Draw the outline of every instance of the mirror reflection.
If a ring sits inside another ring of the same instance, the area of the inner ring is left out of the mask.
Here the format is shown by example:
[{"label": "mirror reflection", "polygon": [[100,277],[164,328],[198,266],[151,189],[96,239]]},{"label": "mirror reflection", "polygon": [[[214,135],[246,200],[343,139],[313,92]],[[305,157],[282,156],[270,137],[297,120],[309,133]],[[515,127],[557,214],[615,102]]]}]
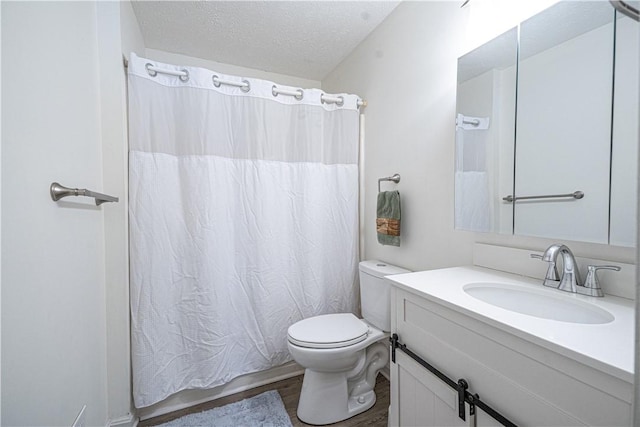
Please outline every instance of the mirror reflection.
[{"label": "mirror reflection", "polygon": [[455,198],[455,226],[460,229],[491,232],[511,233],[513,220],[512,207],[502,202],[499,196],[513,192],[513,154],[515,127],[517,28],[513,29],[460,58],[458,62],[456,137]]},{"label": "mirror reflection", "polygon": [[615,14],[606,2],[561,2],[520,24],[519,29],[513,29],[459,59],[456,134],[455,224],[457,229],[506,233],[634,247],[636,230],[638,107],[638,25],[629,18]]},{"label": "mirror reflection", "polygon": [[640,26],[630,18],[617,12],[616,27],[615,60],[615,76],[612,145],[611,189],[610,202],[610,228],[609,243],[613,245],[635,247],[637,221],[638,167],[638,119],[640,115],[638,99],[639,88],[640,62],[638,52],[640,52]]},{"label": "mirror reflection", "polygon": [[583,198],[564,197],[516,200],[515,207],[514,234],[604,243],[608,242],[609,176],[610,167],[613,52],[613,10],[607,2],[561,2],[521,24],[518,72],[518,89],[516,150],[515,163],[515,196],[520,197],[569,194],[579,191],[585,193]]}]

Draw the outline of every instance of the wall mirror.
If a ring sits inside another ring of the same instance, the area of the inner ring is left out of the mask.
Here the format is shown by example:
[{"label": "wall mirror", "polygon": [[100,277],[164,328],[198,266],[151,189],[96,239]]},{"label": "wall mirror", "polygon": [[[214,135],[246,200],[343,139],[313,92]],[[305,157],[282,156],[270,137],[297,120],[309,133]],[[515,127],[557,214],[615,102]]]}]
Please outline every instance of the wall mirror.
[{"label": "wall mirror", "polygon": [[[638,26],[631,19],[616,13],[607,2],[561,2],[520,24],[519,28],[511,30],[459,59],[456,134],[456,228],[628,246],[634,246],[636,229],[638,134]],[[513,39],[518,58],[510,66],[487,53],[490,47],[504,42],[505,38]],[[470,78],[467,70],[484,62],[493,62],[492,78],[478,74]],[[476,172],[483,168],[485,177]]]}]

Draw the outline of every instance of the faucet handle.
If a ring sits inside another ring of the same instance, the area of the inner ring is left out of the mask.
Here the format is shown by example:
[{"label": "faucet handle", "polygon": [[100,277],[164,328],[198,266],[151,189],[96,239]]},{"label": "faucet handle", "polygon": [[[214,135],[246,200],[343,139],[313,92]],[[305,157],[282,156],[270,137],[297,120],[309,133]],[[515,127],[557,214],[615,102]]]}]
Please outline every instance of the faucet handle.
[{"label": "faucet handle", "polygon": [[[545,277],[543,284],[546,286],[556,288],[560,285],[560,277],[556,265],[555,261],[544,261],[549,263],[549,265]],[[542,255],[532,253],[529,257],[536,259],[544,260]]]},{"label": "faucet handle", "polygon": [[578,291],[579,293],[591,296],[603,297],[604,294],[600,286],[600,283],[597,275],[597,271],[603,269],[609,270],[620,271],[621,268],[619,266],[611,265],[604,265],[600,266],[590,265],[588,267],[588,271],[584,286],[578,287]]}]

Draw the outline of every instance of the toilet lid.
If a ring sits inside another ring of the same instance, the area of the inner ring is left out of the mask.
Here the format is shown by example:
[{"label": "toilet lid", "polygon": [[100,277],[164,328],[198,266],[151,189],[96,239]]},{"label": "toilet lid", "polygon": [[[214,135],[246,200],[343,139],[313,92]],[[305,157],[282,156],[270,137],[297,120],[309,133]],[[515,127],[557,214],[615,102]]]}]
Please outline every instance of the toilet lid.
[{"label": "toilet lid", "polygon": [[288,332],[288,338],[291,343],[302,347],[315,348],[337,348],[352,345],[364,340],[367,337],[368,329],[368,325],[349,312],[337,314],[321,315],[305,319],[298,322],[289,327]]}]

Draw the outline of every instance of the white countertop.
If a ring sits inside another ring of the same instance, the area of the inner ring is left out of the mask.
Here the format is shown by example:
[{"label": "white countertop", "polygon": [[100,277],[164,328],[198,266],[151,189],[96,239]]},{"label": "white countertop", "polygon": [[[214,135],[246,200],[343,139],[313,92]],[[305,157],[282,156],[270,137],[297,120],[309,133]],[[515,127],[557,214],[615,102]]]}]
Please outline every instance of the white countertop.
[{"label": "white countertop", "polygon": [[[559,353],[628,382],[633,382],[634,360],[634,304],[631,300],[607,295],[601,298],[568,293],[544,286],[540,280],[479,267],[469,266],[442,269],[387,276],[394,286],[420,296],[553,351]],[[462,289],[466,284],[479,282],[488,282],[505,284],[538,292],[548,292],[550,296],[573,299],[595,305],[613,314],[615,319],[609,323],[599,324],[583,324],[544,319],[507,310],[482,301],[471,296]]]}]

